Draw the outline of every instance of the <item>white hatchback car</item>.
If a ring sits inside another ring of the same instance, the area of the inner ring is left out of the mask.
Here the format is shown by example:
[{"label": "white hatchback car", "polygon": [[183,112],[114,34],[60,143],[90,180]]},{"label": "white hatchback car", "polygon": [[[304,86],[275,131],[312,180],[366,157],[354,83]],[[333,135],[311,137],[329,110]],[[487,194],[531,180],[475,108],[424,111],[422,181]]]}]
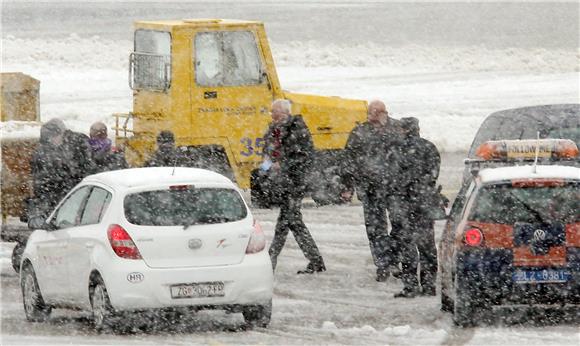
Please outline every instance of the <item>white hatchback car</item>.
[{"label": "white hatchback car", "polygon": [[28,241],[22,257],[20,276],[25,313],[28,321],[41,321],[47,319],[52,308],[72,308],[92,311],[96,329],[102,329],[114,323],[123,312],[136,312],[153,309],[177,308],[183,310],[212,308],[242,313],[247,323],[264,327],[270,322],[273,290],[273,274],[264,234],[234,184],[224,176],[203,169],[158,167],[120,170],[88,176],[67,195],[41,227],[33,232]]}]

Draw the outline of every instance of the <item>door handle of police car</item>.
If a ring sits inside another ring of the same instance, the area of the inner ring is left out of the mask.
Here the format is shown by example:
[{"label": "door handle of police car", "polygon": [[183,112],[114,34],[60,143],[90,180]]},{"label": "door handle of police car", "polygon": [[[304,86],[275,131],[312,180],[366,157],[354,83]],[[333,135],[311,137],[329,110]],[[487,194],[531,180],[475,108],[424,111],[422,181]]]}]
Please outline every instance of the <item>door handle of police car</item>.
[{"label": "door handle of police car", "polygon": [[94,248],[95,244],[91,242],[87,242],[86,244],[85,242],[85,246],[87,249],[91,249]]}]

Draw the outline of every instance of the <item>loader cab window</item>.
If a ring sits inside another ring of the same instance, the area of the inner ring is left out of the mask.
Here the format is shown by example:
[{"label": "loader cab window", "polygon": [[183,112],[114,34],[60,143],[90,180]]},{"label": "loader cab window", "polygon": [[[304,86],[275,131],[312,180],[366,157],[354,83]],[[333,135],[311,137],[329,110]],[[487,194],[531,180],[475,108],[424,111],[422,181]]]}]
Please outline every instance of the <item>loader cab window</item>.
[{"label": "loader cab window", "polygon": [[228,86],[256,85],[262,83],[262,66],[258,48],[255,38],[252,32],[248,31],[221,31],[219,32],[201,32],[196,35],[193,47],[194,51],[194,59],[195,80],[197,85],[207,87]]},{"label": "loader cab window", "polygon": [[143,89],[148,90],[164,91],[170,88],[171,82],[171,36],[169,32],[165,32],[149,30],[135,30],[134,52],[130,55],[130,83],[133,90]]}]

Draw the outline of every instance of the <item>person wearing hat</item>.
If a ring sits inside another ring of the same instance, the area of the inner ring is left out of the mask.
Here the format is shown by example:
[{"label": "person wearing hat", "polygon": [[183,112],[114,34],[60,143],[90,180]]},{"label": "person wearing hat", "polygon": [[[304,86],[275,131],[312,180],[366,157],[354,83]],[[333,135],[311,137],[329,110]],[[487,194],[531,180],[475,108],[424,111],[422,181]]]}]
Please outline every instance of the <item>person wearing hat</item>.
[{"label": "person wearing hat", "polygon": [[30,164],[33,184],[32,188],[33,192],[28,207],[28,216],[29,221],[32,217],[39,217],[46,218],[56,205],[76,183],[73,178],[74,174],[74,164],[70,159],[70,153],[66,150],[64,145],[65,139],[66,126],[62,120],[54,118],[42,125],[40,132],[40,136],[39,145],[32,156]]},{"label": "person wearing hat", "polygon": [[157,149],[149,160],[147,160],[144,166],[147,167],[158,167],[167,166],[172,167],[180,164],[181,158],[177,149],[175,145],[175,137],[172,131],[166,130],[162,130],[158,135],[156,140],[157,144]]},{"label": "person wearing hat", "polygon": [[[440,155],[434,144],[420,136],[419,119],[412,117],[400,118],[405,139],[403,144],[400,148],[401,156],[405,158],[401,163],[401,176],[405,178],[401,180],[400,185],[402,199],[406,205],[409,228],[392,233],[394,248],[394,258],[398,257],[396,253],[399,248],[399,254],[403,267],[408,266],[412,272],[417,270],[417,262],[416,255],[418,250],[419,256],[418,261],[419,267],[418,280],[421,287],[416,293],[431,296],[435,295],[435,287],[437,272],[437,251],[434,236],[434,210],[439,207],[439,192],[436,187],[440,166]],[[411,247],[403,246],[402,242],[411,242],[415,245]]]},{"label": "person wearing hat", "polygon": [[124,157],[123,152],[112,146],[112,142],[108,137],[108,130],[106,125],[102,122],[95,122],[90,126],[89,144],[91,149],[92,159],[96,167],[96,172],[101,172],[128,168],[128,165]]}]

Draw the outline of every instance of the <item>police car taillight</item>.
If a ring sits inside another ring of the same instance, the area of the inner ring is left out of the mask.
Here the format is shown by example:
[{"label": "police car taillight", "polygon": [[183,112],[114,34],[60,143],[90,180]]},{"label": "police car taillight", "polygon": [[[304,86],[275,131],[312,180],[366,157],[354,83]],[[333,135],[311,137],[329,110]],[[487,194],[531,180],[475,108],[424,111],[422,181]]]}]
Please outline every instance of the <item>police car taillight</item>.
[{"label": "police car taillight", "polygon": [[572,159],[578,157],[579,153],[578,147],[572,140],[566,139],[540,139],[538,140],[512,140],[488,141],[480,145],[476,151],[476,156],[484,160],[528,159],[541,158]]},{"label": "police car taillight", "polygon": [[254,219],[253,227],[254,229],[250,237],[248,245],[246,249],[246,254],[250,254],[257,253],[261,251],[265,248],[266,244],[266,239],[261,227],[259,223]]},{"label": "police car taillight", "polygon": [[142,259],[141,255],[137,247],[130,236],[122,226],[114,224],[109,227],[107,232],[109,241],[113,250],[119,257],[129,259]]},{"label": "police car taillight", "polygon": [[464,241],[465,245],[466,245],[474,247],[480,246],[483,242],[483,235],[480,229],[476,228],[468,228],[464,233]]}]

